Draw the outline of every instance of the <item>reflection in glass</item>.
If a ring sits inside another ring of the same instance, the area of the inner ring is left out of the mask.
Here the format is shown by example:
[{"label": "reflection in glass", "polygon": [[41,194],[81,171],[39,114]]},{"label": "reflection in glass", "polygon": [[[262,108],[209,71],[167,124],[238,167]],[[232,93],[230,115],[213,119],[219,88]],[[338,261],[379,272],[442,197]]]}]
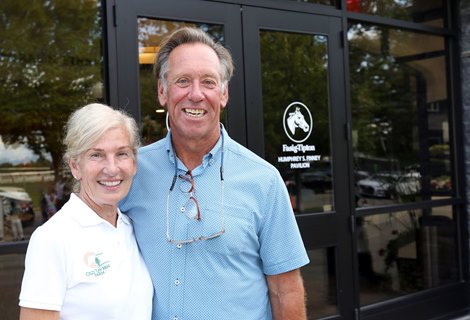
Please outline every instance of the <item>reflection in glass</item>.
[{"label": "reflection in glass", "polygon": [[425,1],[417,0],[395,1],[373,0],[347,0],[347,10],[351,12],[363,13],[402,20],[415,22],[438,27],[445,27],[446,7],[443,0],[429,0]]},{"label": "reflection in glass", "polygon": [[310,261],[310,263],[301,269],[303,279],[307,298],[307,311],[308,319],[318,319],[327,316],[337,314],[337,301],[335,251],[334,247],[324,248],[325,249],[308,250],[308,254]]},{"label": "reflection in glass", "polygon": [[[153,74],[153,64],[159,49],[159,45],[165,36],[177,29],[184,26],[197,27],[202,29],[207,32],[218,42],[224,43],[223,26],[197,23],[191,23],[159,20],[144,18],[138,18],[138,39],[139,61],[140,96],[141,108],[142,144],[144,145],[152,143],[165,136],[167,132],[166,123],[166,110],[159,103],[157,97],[157,82]],[[222,111],[221,116],[221,121],[224,122],[224,114]]]},{"label": "reflection in glass", "polygon": [[360,285],[360,295],[361,305],[365,305],[433,287],[458,281],[457,251],[456,238],[452,208],[451,206],[446,206],[429,209],[405,211],[361,217],[357,218],[357,251]]},{"label": "reflection in glass", "polygon": [[260,31],[263,105],[265,144],[265,158],[277,168],[286,181],[294,211],[298,213],[333,211],[332,174],[331,166],[328,91],[328,72],[327,37],[322,35],[314,35],[267,31]]},{"label": "reflection in glass", "polygon": [[381,205],[400,202],[411,202],[450,196],[452,191],[449,128],[449,113],[450,103],[447,92],[446,75],[445,46],[443,37],[420,34],[383,27],[354,24],[349,27],[348,34],[350,53],[352,112],[352,131],[358,206],[373,205]]},{"label": "reflection in glass", "polygon": [[0,5],[2,16],[0,23],[0,106],[0,220],[0,241],[27,240],[34,229],[50,216],[53,212],[42,205],[45,195],[54,202],[57,210],[66,199],[68,191],[65,183],[70,177],[63,171],[62,162],[63,149],[62,144],[63,127],[68,116],[75,109],[88,103],[104,101],[103,76],[101,1],[30,1],[26,7],[24,2],[12,0],[1,0]]},{"label": "reflection in glass", "polygon": [[19,319],[19,311],[18,300],[24,269],[24,264],[25,254],[8,254],[6,255],[0,255],[0,291],[2,294],[2,298],[0,304],[2,319]]}]

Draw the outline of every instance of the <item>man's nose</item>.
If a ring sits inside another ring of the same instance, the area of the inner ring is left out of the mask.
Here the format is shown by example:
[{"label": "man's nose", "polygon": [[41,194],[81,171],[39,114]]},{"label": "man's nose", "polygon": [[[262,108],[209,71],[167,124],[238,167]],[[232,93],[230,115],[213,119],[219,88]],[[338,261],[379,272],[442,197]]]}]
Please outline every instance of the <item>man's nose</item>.
[{"label": "man's nose", "polygon": [[193,101],[201,101],[204,97],[204,95],[202,89],[203,89],[199,81],[198,80],[194,80],[191,86],[190,91],[190,99]]}]

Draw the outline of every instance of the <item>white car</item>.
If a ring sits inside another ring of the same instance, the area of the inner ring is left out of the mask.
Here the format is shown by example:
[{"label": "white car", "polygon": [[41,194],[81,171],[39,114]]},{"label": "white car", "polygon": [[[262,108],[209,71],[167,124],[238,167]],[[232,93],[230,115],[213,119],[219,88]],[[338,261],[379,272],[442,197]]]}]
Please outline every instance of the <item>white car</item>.
[{"label": "white car", "polygon": [[393,186],[396,180],[396,177],[390,174],[384,174],[375,174],[363,179],[357,181],[357,185],[359,190],[359,193],[364,196],[367,196],[383,198],[389,198],[393,197]]}]

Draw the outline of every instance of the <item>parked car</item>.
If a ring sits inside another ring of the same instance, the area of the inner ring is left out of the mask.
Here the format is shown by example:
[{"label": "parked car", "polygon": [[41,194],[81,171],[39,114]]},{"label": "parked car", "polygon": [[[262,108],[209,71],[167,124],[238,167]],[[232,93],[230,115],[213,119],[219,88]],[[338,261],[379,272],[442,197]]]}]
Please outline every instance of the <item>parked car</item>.
[{"label": "parked car", "polygon": [[323,169],[325,170],[320,170],[302,173],[302,183],[304,187],[314,190],[318,191],[322,191],[327,190],[332,188],[332,177],[330,169]]},{"label": "parked car", "polygon": [[421,176],[419,172],[410,172],[400,176],[397,180],[394,185],[394,189],[398,196],[399,195],[411,195],[419,193],[421,190]]},{"label": "parked car", "polygon": [[380,173],[378,174],[374,174],[366,178],[357,181],[357,186],[359,190],[360,195],[365,196],[384,198],[389,198],[393,197],[393,186],[396,179],[392,174],[384,173]]},{"label": "parked car", "polygon": [[418,194],[421,189],[421,176],[419,172],[408,172],[404,174],[392,173],[383,173],[375,174],[369,177],[362,179],[357,182],[359,193],[363,196],[367,196],[383,198],[394,198],[398,196]]}]

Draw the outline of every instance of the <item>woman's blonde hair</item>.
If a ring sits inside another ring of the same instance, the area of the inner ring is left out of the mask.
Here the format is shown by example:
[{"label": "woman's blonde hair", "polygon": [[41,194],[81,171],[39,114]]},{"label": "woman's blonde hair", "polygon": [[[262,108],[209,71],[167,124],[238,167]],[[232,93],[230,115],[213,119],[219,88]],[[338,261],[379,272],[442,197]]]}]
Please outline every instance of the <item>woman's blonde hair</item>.
[{"label": "woman's blonde hair", "polygon": [[[140,133],[135,119],[122,110],[114,109],[106,105],[98,103],[93,103],[84,106],[78,109],[71,114],[65,126],[65,133],[63,143],[65,148],[64,161],[67,164],[69,160],[78,161],[80,155],[90,149],[109,129],[116,128],[123,128],[128,134],[130,141],[130,145],[134,158],[137,156],[137,150],[140,145]],[[68,165],[64,166],[68,169]]]}]

